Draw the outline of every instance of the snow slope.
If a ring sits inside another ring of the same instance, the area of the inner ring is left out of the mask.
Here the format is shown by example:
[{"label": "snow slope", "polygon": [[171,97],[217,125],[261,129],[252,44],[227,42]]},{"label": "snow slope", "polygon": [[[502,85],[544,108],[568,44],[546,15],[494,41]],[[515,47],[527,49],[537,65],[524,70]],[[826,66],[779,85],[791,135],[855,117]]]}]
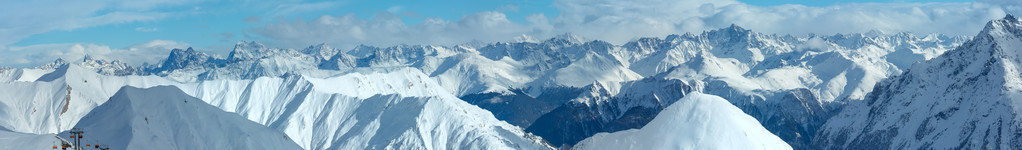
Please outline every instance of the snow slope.
[{"label": "snow slope", "polygon": [[1017,149],[1022,147],[1022,101],[1022,46],[1022,19],[1009,15],[1002,19],[991,21],[975,38],[956,49],[947,52],[933,59],[916,64],[899,76],[888,79],[878,84],[863,101],[852,103],[825,124],[813,142],[815,148],[822,149]]},{"label": "snow slope", "polygon": [[538,137],[529,135],[517,127],[496,119],[487,111],[462,101],[448,93],[418,70],[409,68],[389,70],[361,70],[340,76],[322,79],[296,75],[285,76],[284,78],[259,78],[250,81],[216,80],[203,82],[195,86],[191,93],[225,110],[238,113],[254,121],[286,133],[306,149],[371,149],[376,148],[421,149],[546,149]]},{"label": "snow slope", "polygon": [[393,147],[415,149],[546,149],[539,137],[531,136],[517,127],[496,119],[487,111],[462,101],[449,93],[418,70],[410,68],[365,68],[329,78],[317,78],[294,74],[286,74],[280,77],[261,77],[249,80],[211,80],[183,83],[155,76],[116,76],[102,75],[76,64],[66,64],[32,82],[14,81],[0,83],[0,91],[4,96],[0,100],[0,127],[11,131],[38,134],[48,134],[69,130],[98,106],[105,103],[124,85],[145,88],[163,85],[176,86],[189,95],[200,99],[225,111],[238,114],[247,119],[284,133],[304,149],[356,149]]},{"label": "snow slope", "polygon": [[0,144],[6,149],[52,149],[52,146],[60,146],[62,142],[55,134],[36,134],[13,132],[0,129]]},{"label": "snow slope", "polygon": [[748,150],[757,149],[792,149],[788,144],[762,127],[756,119],[744,113],[726,100],[716,96],[698,93],[691,93],[665,109],[654,119],[640,129],[633,129],[610,133],[599,133],[580,142],[574,149],[606,149],[610,150],[629,149],[744,149]]},{"label": "snow slope", "polygon": [[128,85],[139,87],[150,87],[158,85],[170,85],[179,83],[155,76],[116,76],[102,75],[90,69],[74,64],[64,64],[37,78],[38,80],[29,82],[23,81],[0,82],[0,105],[0,128],[5,128],[11,131],[17,132],[39,134],[50,134],[71,129],[79,120],[93,109],[106,101],[123,86]]},{"label": "snow slope", "polygon": [[[144,89],[126,86],[118,91],[110,100],[94,109],[73,127],[86,131],[81,141],[87,144],[100,144],[113,149],[300,149],[300,147],[279,131],[274,130],[248,120],[236,114],[225,112],[185,93],[173,86],[160,86]],[[62,137],[70,136],[67,130],[58,135]]]}]

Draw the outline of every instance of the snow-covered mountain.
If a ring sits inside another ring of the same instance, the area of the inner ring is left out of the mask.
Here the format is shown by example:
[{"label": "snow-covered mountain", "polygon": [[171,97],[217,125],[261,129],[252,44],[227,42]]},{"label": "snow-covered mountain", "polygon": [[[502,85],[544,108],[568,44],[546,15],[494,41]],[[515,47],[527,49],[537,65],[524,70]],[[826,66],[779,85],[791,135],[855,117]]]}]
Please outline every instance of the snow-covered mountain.
[{"label": "snow-covered mountain", "polygon": [[1022,19],[1009,15],[1002,19],[989,22],[983,30],[974,38],[960,47],[945,53],[936,58],[916,64],[899,76],[888,79],[878,84],[865,100],[852,103],[825,124],[814,141],[814,147],[822,149],[1017,149],[1022,146],[1022,108],[1022,59]]},{"label": "snow-covered mountain", "polygon": [[632,129],[610,133],[599,133],[582,141],[573,149],[605,149],[609,150],[630,149],[747,149],[791,149],[793,148],[758,124],[757,120],[745,114],[739,109],[720,97],[699,93],[692,93],[670,105],[645,126],[638,129]]},{"label": "snow-covered mountain", "polygon": [[14,81],[2,82],[2,94],[16,98],[0,99],[3,129],[21,133],[50,134],[68,130],[72,127],[84,123],[88,112],[98,111],[97,106],[106,103],[122,86],[149,87],[164,85],[171,85],[224,111],[235,113],[249,120],[286,134],[304,149],[364,149],[368,148],[435,149],[547,149],[538,137],[527,134],[520,128],[498,120],[485,110],[467,103],[450,94],[419,71],[411,68],[364,68],[328,78],[316,78],[293,74],[288,74],[281,77],[261,77],[249,80],[207,80],[199,82],[181,82],[157,76],[117,76],[103,75],[77,64],[65,64],[47,73],[33,77],[23,72],[17,76],[35,81]]},{"label": "snow-covered mountain", "polygon": [[36,134],[24,133],[8,131],[0,129],[0,145],[4,145],[4,148],[13,149],[52,149],[53,146],[59,146],[64,142],[55,134]]},{"label": "snow-covered mountain", "polygon": [[[358,46],[350,50],[343,50],[320,44],[300,49],[271,48],[257,42],[238,42],[227,57],[208,54],[194,49],[176,49],[161,63],[131,67],[119,62],[91,58],[78,62],[59,61],[36,68],[0,68],[0,82],[10,95],[35,101],[28,103],[12,99],[0,99],[0,104],[21,108],[9,110],[0,116],[36,115],[28,118],[12,118],[0,125],[12,131],[39,134],[54,133],[68,129],[90,110],[106,101],[121,86],[149,87],[159,85],[174,85],[186,92],[226,111],[240,114],[253,121],[284,132],[304,148],[328,148],[336,146],[338,138],[352,138],[341,134],[312,134],[355,130],[336,124],[316,123],[321,116],[338,120],[352,120],[347,114],[361,114],[354,105],[375,105],[379,101],[396,103],[413,98],[423,104],[434,101],[465,101],[487,111],[468,111],[470,118],[490,118],[476,113],[489,114],[512,125],[485,121],[484,125],[505,127],[519,137],[528,137],[520,128],[545,128],[532,126],[540,121],[545,126],[586,126],[585,131],[555,130],[540,134],[549,141],[569,137],[564,143],[573,143],[598,132],[611,132],[642,127],[673,101],[655,93],[666,91],[701,92],[721,96],[758,120],[769,130],[797,148],[807,147],[821,125],[846,103],[862,100],[877,82],[900,73],[915,62],[933,58],[965,41],[967,37],[932,34],[880,33],[793,36],[758,33],[736,26],[721,29],[656,38],[640,38],[622,45],[617,45],[567,34],[541,41],[528,40],[487,44],[477,43],[449,46],[423,45],[401,45],[389,47]],[[364,85],[377,90],[352,93],[325,88],[338,85]],[[649,85],[681,83],[687,88],[657,89],[652,86],[628,86],[645,80],[657,81]],[[584,111],[592,118],[552,120],[542,118],[546,116],[571,115]],[[333,100],[358,101],[341,106],[347,111],[325,111],[336,107],[319,107]],[[377,81],[384,77],[407,79],[400,83]],[[423,113],[447,107],[422,107]],[[366,85],[369,79],[384,85]],[[641,105],[619,105],[617,101],[628,102]],[[380,140],[370,140],[360,142],[366,145]],[[483,132],[473,129],[457,133]],[[383,77],[362,77],[358,75],[378,75]],[[602,103],[606,100],[614,104],[586,105]],[[405,74],[414,76],[394,76],[390,74]],[[343,81],[329,80],[344,77]]]},{"label": "snow-covered mountain", "polygon": [[490,113],[480,108],[469,104],[446,92],[418,70],[409,68],[400,68],[391,70],[359,70],[339,76],[327,78],[313,78],[300,75],[288,75],[282,78],[258,78],[254,80],[235,81],[231,80],[215,80],[193,85],[196,90],[191,93],[223,109],[241,114],[257,122],[285,132],[308,149],[359,149],[386,148],[411,149],[423,148],[432,149],[545,149],[539,138],[525,133],[522,129],[498,120]]},{"label": "snow-covered mountain", "polygon": [[[173,86],[160,86],[144,89],[126,86],[121,89],[105,103],[95,108],[73,127],[86,132],[81,140],[85,144],[99,144],[112,149],[301,149],[290,138],[280,132],[248,120],[237,114],[225,112],[185,93]],[[71,135],[68,130],[62,133],[57,137],[66,137]]]}]

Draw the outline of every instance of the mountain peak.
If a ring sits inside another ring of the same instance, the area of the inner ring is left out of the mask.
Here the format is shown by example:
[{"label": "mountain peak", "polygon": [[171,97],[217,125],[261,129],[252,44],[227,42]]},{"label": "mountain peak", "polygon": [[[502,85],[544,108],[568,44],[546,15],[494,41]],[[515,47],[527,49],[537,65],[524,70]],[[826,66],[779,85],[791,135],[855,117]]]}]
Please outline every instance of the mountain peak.
[{"label": "mountain peak", "polygon": [[514,37],[514,41],[519,43],[526,42],[535,43],[539,40],[537,40],[533,37],[526,34],[522,34],[518,36],[516,36]]},{"label": "mountain peak", "polygon": [[43,65],[42,65],[36,68],[47,69],[54,69],[64,65],[69,64],[67,61],[62,58],[57,58],[57,59],[50,63]]},{"label": "mountain peak", "polygon": [[1017,33],[1022,33],[1022,26],[1022,19],[1014,16],[1008,13],[1004,18],[988,22],[984,29],[980,32],[979,36],[994,34],[1000,35],[1007,33],[1015,33],[1018,35]]},{"label": "mountain peak", "polygon": [[87,54],[85,55],[84,56],[84,57],[82,61],[85,62],[93,61],[96,59],[92,57],[89,57],[91,56]]},{"label": "mountain peak", "polygon": [[243,51],[247,50],[248,51],[255,50],[259,50],[264,48],[265,46],[262,44],[254,41],[248,42],[243,41],[239,41],[235,46],[234,51]]},{"label": "mountain peak", "polygon": [[[123,86],[107,101],[90,112],[73,127],[88,130],[90,134],[86,135],[88,140],[101,141],[114,149],[133,149],[157,147],[171,149],[199,149],[219,147],[229,147],[243,149],[298,149],[302,148],[283,133],[256,123],[236,114],[223,111],[197,98],[190,96],[180,89],[173,86],[158,86],[144,89],[130,86]],[[238,137],[224,138],[229,135],[246,135]],[[66,131],[58,135],[63,136],[69,135]],[[208,141],[205,143],[192,143],[195,141]],[[145,128],[137,128],[143,125]]]},{"label": "mountain peak", "polygon": [[65,64],[67,63],[64,59],[60,58],[58,58],[51,63],[52,64]]},{"label": "mountain peak", "polygon": [[726,29],[738,31],[747,30],[735,24],[731,24],[730,26],[726,28]]},{"label": "mountain peak", "polygon": [[320,59],[328,59],[332,56],[339,52],[338,50],[330,46],[325,43],[320,43],[322,44],[313,45],[301,50],[301,52],[307,54],[315,56]]},{"label": "mountain peak", "polygon": [[552,38],[545,41],[544,42],[546,43],[559,42],[557,43],[564,42],[575,44],[583,43],[585,41],[582,37],[575,34],[568,32],[570,33],[566,33],[552,37]]},{"label": "mountain peak", "polygon": [[868,37],[877,37],[881,36],[886,35],[886,32],[883,31],[879,29],[872,29],[867,32],[862,35],[864,35]]},{"label": "mountain peak", "polygon": [[729,27],[713,30],[709,30],[711,31],[704,32],[704,35],[708,34],[712,35],[727,36],[745,36],[753,33],[752,31],[739,26],[735,24],[731,24]]},{"label": "mountain peak", "polygon": [[1004,20],[1018,20],[1020,19],[1016,17],[1011,14],[1005,14],[1007,15],[1003,18],[1001,19]]},{"label": "mountain peak", "polygon": [[167,70],[173,70],[186,68],[192,66],[201,66],[209,59],[209,55],[195,50],[191,47],[189,47],[185,50],[177,48],[173,49],[166,59],[161,65],[162,69]]},{"label": "mountain peak", "polygon": [[230,52],[229,56],[228,57],[228,61],[233,62],[241,61],[249,59],[253,57],[255,57],[248,51],[263,49],[264,47],[265,46],[260,43],[258,43],[254,41],[251,42],[239,41],[235,46],[234,50]]}]

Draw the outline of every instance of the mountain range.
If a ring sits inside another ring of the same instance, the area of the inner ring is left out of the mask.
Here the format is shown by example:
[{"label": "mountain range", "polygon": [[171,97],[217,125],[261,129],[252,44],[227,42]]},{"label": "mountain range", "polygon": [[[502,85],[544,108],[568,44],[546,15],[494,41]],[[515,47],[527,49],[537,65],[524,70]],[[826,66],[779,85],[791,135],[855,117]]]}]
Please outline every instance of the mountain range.
[{"label": "mountain range", "polygon": [[[246,128],[242,133],[286,134],[287,139],[255,138],[261,142],[288,142],[304,149],[507,149],[612,148],[598,145],[619,142],[638,146],[643,141],[637,135],[663,134],[666,139],[703,146],[645,147],[660,148],[702,149],[727,145],[669,133],[703,134],[720,133],[721,137],[703,136],[719,140],[753,140],[770,146],[748,145],[744,148],[789,149],[883,149],[1022,148],[1017,106],[1020,82],[1018,52],[1022,45],[1022,21],[1011,15],[990,22],[976,37],[877,32],[827,35],[780,35],[759,33],[736,26],[697,33],[688,33],[660,38],[641,38],[619,45],[566,33],[540,42],[504,42],[447,46],[429,45],[401,45],[389,47],[358,46],[347,50],[321,44],[299,49],[271,48],[256,42],[238,42],[227,56],[218,56],[190,48],[173,50],[161,63],[134,66],[115,60],[102,60],[89,57],[73,62],[61,60],[34,68],[0,68],[0,117],[0,134],[27,136],[66,135],[66,131],[76,127],[86,128],[98,121],[135,130],[138,117],[104,118],[94,114],[154,114],[136,104],[149,102],[138,93],[156,92],[192,100],[205,112],[228,115],[232,122],[201,121],[195,123],[240,126],[261,125],[266,128]],[[191,125],[174,125],[173,130],[204,131]],[[183,117],[187,115],[158,113],[159,118]],[[670,125],[700,126],[704,128],[677,128]],[[734,129],[716,124],[742,124]],[[124,140],[98,137],[93,141]],[[123,132],[94,127],[96,131]],[[114,145],[142,144],[109,142]]]}]

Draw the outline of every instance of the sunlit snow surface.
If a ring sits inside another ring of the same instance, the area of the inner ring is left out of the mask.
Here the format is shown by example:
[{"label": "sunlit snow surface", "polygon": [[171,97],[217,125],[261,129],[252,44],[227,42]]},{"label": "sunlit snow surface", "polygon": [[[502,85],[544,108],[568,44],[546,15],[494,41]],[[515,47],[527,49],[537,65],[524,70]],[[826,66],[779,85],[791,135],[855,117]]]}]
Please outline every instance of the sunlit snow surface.
[{"label": "sunlit snow surface", "polygon": [[[543,148],[543,140],[521,131],[542,115],[568,102],[600,102],[575,92],[596,88],[597,97],[633,97],[657,102],[616,106],[614,113],[588,115],[590,120],[614,120],[638,106],[650,113],[629,120],[640,120],[628,128],[638,128],[675,99],[659,100],[666,95],[644,87],[623,88],[632,83],[647,81],[667,81],[686,85],[669,93],[684,95],[690,90],[722,96],[761,122],[768,129],[798,148],[807,145],[818,127],[845,103],[863,99],[878,81],[901,73],[915,62],[932,58],[961,43],[965,38],[932,34],[920,36],[906,33],[886,34],[879,33],[795,36],[768,35],[733,26],[726,28],[693,34],[671,35],[665,38],[640,38],[622,45],[612,45],[603,41],[586,41],[569,34],[538,42],[505,42],[448,46],[401,45],[390,47],[360,46],[347,51],[320,44],[299,50],[270,48],[255,42],[239,42],[227,57],[210,55],[191,49],[174,49],[164,63],[148,66],[129,66],[121,62],[87,58],[80,62],[58,62],[34,68],[0,68],[0,130],[46,135],[68,130],[124,86],[147,88],[163,85],[171,85],[218,108],[284,133],[304,149],[416,148],[449,149],[475,148],[486,149]],[[517,102],[483,96],[478,99],[465,99],[469,95],[493,95],[520,98]],[[609,129],[573,135],[574,142],[597,132],[619,131],[625,129]],[[512,125],[496,119],[513,120]],[[580,124],[591,127],[603,125]]]},{"label": "sunlit snow surface", "polygon": [[633,129],[610,133],[600,133],[582,141],[574,148],[579,149],[602,149],[611,150],[634,149],[681,149],[690,150],[713,149],[741,149],[745,150],[764,149],[792,149],[788,144],[759,125],[759,122],[722,98],[716,96],[699,93],[692,93],[668,107],[645,126],[640,129]]},{"label": "sunlit snow surface", "polygon": [[878,83],[875,89],[862,101],[851,103],[839,114],[829,120],[821,129],[820,135],[814,139],[815,148],[822,149],[1019,149],[1022,145],[1022,101],[1022,56],[1022,19],[1010,15],[1002,19],[991,21],[974,39],[936,58],[915,64],[903,74]]},{"label": "sunlit snow surface", "polygon": [[[225,112],[198,99],[187,95],[175,87],[171,86],[159,86],[146,89],[124,86],[110,100],[96,108],[83,118],[75,127],[84,131],[81,146],[88,144],[99,144],[112,149],[263,149],[271,150],[292,149],[301,149],[289,138],[280,132],[248,120],[236,114]],[[66,137],[72,135],[66,131],[61,133],[59,137]]]},{"label": "sunlit snow surface", "polygon": [[[153,76],[104,76],[76,65],[67,65],[41,77],[49,81],[23,82],[4,82],[3,93],[8,96],[32,99],[0,99],[2,122],[1,127],[18,132],[44,134],[68,130],[101,104],[106,103],[123,85],[146,88],[161,85],[172,85],[193,96],[227,112],[234,112],[249,120],[286,134],[303,148],[312,149],[417,148],[442,149],[545,149],[538,137],[527,135],[520,128],[495,119],[489,112],[460,100],[445,91],[419,71],[411,69],[373,70],[351,73],[331,78],[317,79],[296,75],[280,77],[263,77],[252,80],[213,80],[194,83],[182,83]],[[178,130],[172,126],[164,130]]]}]

